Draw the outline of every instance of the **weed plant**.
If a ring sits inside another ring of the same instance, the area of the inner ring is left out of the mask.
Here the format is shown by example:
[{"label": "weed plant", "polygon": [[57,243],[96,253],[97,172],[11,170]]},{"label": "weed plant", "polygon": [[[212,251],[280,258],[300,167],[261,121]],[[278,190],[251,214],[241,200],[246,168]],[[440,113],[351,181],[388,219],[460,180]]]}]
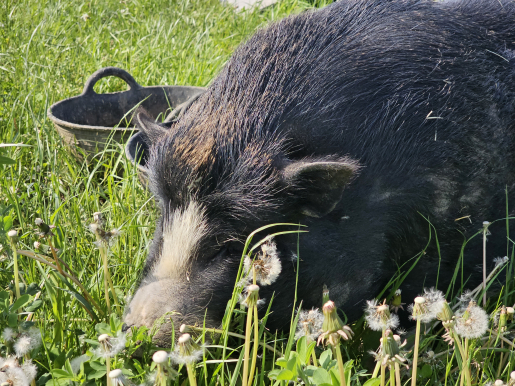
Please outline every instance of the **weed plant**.
[{"label": "weed plant", "polygon": [[[424,254],[425,249],[399,270],[377,300],[370,300],[364,318],[348,326],[343,313],[338,313],[327,290],[319,310],[302,310],[302,303],[295,301],[290,330],[280,334],[266,330],[267,313],[258,316],[259,288],[275,280],[277,267],[273,260],[273,239],[253,240],[250,235],[221,331],[197,326],[177,326],[179,338],[165,352],[153,346],[151,338],[168,315],[151,328],[134,329],[127,335],[122,332],[122,312],[142,270],[157,214],[153,198],[139,182],[136,170],[126,159],[121,145],[112,144],[88,163],[77,160],[63,144],[45,114],[50,104],[80,93],[86,79],[100,67],[117,66],[128,70],[141,85],[176,84],[207,86],[239,43],[260,27],[285,16],[327,3],[286,0],[265,10],[236,11],[216,0],[153,0],[61,1],[7,0],[0,3],[0,235],[0,385],[50,385],[238,385],[293,384],[322,385],[481,384],[496,382],[496,386],[515,385],[515,364],[513,306],[515,299],[512,240],[507,240],[507,255],[493,272],[485,272],[485,286],[459,300],[452,296],[462,291],[457,278],[465,258],[466,242],[459,260],[452,285],[441,292],[426,289],[411,310],[418,327],[402,337],[395,312],[414,299],[402,299],[402,280]],[[108,77],[97,84],[96,92],[113,92],[127,88],[121,80]],[[508,219],[488,223],[473,237],[484,237],[511,224]],[[299,232],[297,226],[275,224],[267,229],[270,233]],[[484,295],[495,283],[502,290],[484,302]],[[428,222],[428,243],[438,243],[436,232]]]}]

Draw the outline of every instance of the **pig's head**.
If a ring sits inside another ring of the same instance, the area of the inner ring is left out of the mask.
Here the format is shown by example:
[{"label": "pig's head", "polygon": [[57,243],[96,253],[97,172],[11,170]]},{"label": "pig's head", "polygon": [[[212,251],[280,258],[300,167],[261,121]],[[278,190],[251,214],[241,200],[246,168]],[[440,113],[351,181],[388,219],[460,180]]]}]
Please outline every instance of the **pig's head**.
[{"label": "pig's head", "polygon": [[[127,327],[144,325],[149,327],[166,313],[171,314],[175,330],[183,323],[218,327],[221,323],[228,301],[232,294],[245,240],[249,233],[263,225],[280,222],[302,223],[304,217],[321,217],[332,211],[340,199],[344,188],[354,176],[358,168],[357,163],[349,159],[330,157],[294,160],[289,157],[285,139],[276,134],[259,133],[235,134],[213,130],[201,125],[190,128],[173,128],[167,131],[140,113],[138,119],[139,128],[144,132],[151,150],[148,162],[150,172],[149,185],[159,204],[161,214],[140,283],[128,308],[125,320]],[[297,251],[297,236],[282,236],[276,239],[278,255],[283,269],[276,283],[262,288],[259,295],[267,299],[275,292],[274,308],[275,325],[279,327],[289,321],[295,281],[292,258]],[[154,338],[158,345],[170,345],[171,336],[171,323],[165,323]],[[267,234],[256,235],[255,242]],[[286,308],[280,312],[281,305]]]}]

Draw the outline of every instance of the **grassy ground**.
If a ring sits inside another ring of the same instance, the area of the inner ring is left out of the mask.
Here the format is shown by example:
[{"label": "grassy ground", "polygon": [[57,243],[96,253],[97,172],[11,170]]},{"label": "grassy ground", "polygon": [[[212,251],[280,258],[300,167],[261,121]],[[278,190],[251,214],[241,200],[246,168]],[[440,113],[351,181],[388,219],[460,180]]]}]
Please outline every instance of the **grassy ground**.
[{"label": "grassy ground", "polygon": [[[304,1],[286,0],[264,11],[238,12],[216,0],[154,0],[59,1],[7,0],[0,3],[0,143],[22,143],[30,146],[0,148],[0,164],[7,157],[15,161],[0,166],[0,278],[0,313],[0,329],[28,327],[27,318],[40,329],[44,344],[30,353],[38,367],[37,383],[41,385],[94,384],[105,384],[106,361],[95,338],[103,332],[115,336],[122,327],[118,317],[106,318],[107,309],[104,295],[102,261],[94,244],[95,237],[88,229],[94,212],[103,212],[109,228],[120,228],[122,233],[109,248],[109,269],[120,306],[113,305],[113,315],[122,314],[126,296],[132,292],[145,258],[157,213],[152,198],[140,184],[135,170],[125,159],[122,147],[114,146],[88,164],[77,161],[62,144],[45,112],[52,103],[79,94],[88,76],[101,67],[116,66],[128,70],[141,85],[208,85],[236,47],[258,28],[286,15],[324,4]],[[280,362],[274,368],[289,370],[276,376],[283,380],[305,378],[303,383],[320,384],[338,383],[334,354],[317,349],[318,367],[310,370],[307,366],[304,341],[295,346],[291,335],[278,338],[267,335],[263,336],[277,351],[259,351],[261,359],[255,380],[259,384],[269,384],[268,372],[279,357],[298,358],[298,372],[295,362]],[[197,381],[202,385],[232,385],[241,383],[243,340],[232,337],[207,350],[196,370]],[[88,302],[77,284],[46,264],[22,255],[18,256],[21,281],[26,284],[27,304],[20,306],[24,316],[14,320],[8,314],[15,314],[14,259],[7,232],[16,228],[19,236],[18,249],[34,252],[34,241],[42,242],[41,253],[50,257],[49,240],[59,251],[59,256],[93,300]],[[513,351],[494,334],[494,342],[473,343],[471,361],[480,367],[475,379],[480,383],[501,377],[507,382],[514,365]],[[444,354],[420,363],[419,384],[459,382],[460,370],[453,372],[459,362],[438,336],[438,329],[424,337],[422,346]],[[156,369],[150,360],[154,350],[149,346],[133,355],[141,341],[149,343],[148,332],[141,330],[128,339],[123,350],[109,360],[111,368],[122,368],[135,385],[144,382]],[[344,353],[355,361],[346,363],[346,370],[353,383],[363,384],[368,379],[362,366],[363,342],[373,339],[377,348],[379,335],[363,336]],[[127,87],[119,79],[106,78],[94,87],[98,93],[122,90]],[[39,238],[34,222],[37,217],[56,227],[51,238]],[[13,344],[0,337],[0,358],[13,354]],[[244,313],[235,315],[236,333],[243,333]],[[173,384],[184,384],[187,378],[183,365]],[[513,288],[504,288],[505,299],[514,301]],[[409,382],[410,373],[405,371],[401,382]],[[27,290],[33,282],[39,289]],[[379,384],[379,379],[372,379],[370,385]]]}]

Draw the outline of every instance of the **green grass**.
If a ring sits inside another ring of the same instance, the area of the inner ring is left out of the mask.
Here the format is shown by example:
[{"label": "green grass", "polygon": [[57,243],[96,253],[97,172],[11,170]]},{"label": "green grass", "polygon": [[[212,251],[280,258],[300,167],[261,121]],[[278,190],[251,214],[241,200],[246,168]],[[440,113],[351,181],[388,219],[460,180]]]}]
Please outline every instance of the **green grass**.
[{"label": "green grass", "polygon": [[[13,259],[6,232],[14,227],[20,236],[18,249],[33,250],[34,241],[49,242],[38,238],[34,220],[39,217],[56,226],[52,243],[60,250],[59,255],[102,309],[92,308],[93,317],[85,310],[79,288],[46,265],[24,256],[18,256],[22,281],[26,284],[36,283],[41,290],[41,304],[32,319],[43,334],[44,345],[32,355],[38,367],[38,384],[63,385],[73,382],[89,384],[105,384],[105,361],[94,354],[97,335],[105,332],[115,335],[120,328],[119,318],[104,319],[102,315],[106,308],[103,286],[102,261],[94,245],[95,237],[88,229],[94,212],[103,212],[110,228],[121,228],[122,232],[110,248],[109,267],[117,295],[124,307],[126,297],[132,292],[144,263],[158,213],[152,197],[139,183],[136,171],[126,160],[121,146],[113,146],[87,164],[76,160],[60,139],[46,115],[48,107],[57,101],[80,94],[87,78],[100,67],[115,66],[128,70],[141,85],[182,85],[205,86],[215,77],[236,47],[260,27],[283,17],[325,3],[287,0],[263,11],[238,12],[216,0],[127,1],[63,1],[7,0],[0,3],[0,143],[22,143],[30,146],[0,148],[0,157],[9,157],[14,163],[0,166],[0,245],[0,291],[13,291]],[[205,360],[196,367],[197,383],[209,385],[232,385],[240,383],[242,339],[228,337],[206,351]],[[148,333],[142,328],[130,338],[124,351],[112,359],[112,367],[124,368],[135,384],[143,382],[151,371],[151,344],[139,350],[140,359],[131,356],[141,341],[149,343]],[[422,349],[431,348],[442,355],[443,362],[421,362],[421,383],[456,383],[459,372],[446,376],[446,365],[450,372],[456,365],[456,359],[444,353],[449,347],[437,337],[438,327],[433,334],[428,334],[421,342]],[[353,359],[351,384],[363,384],[371,375],[364,376],[370,358],[363,348],[378,348],[378,334],[365,332],[360,321],[356,326],[357,337],[354,344],[345,346],[344,357]],[[257,384],[269,384],[268,374],[279,356],[303,352],[308,348],[293,343],[292,334],[276,337],[268,333],[261,324],[260,335],[281,354],[265,350],[256,375]],[[484,380],[497,378],[500,343],[496,342],[495,349],[476,351],[485,374]],[[123,90],[127,87],[117,78],[105,78],[94,88],[99,93]],[[245,315],[236,306],[232,327],[241,334]],[[502,369],[503,380],[513,370],[514,354],[503,345],[509,360]],[[512,284],[503,288],[499,304],[515,301]],[[331,354],[317,349],[321,368],[332,365]],[[0,357],[9,354],[12,347],[0,338]],[[76,357],[85,360],[78,373],[69,365]],[[188,377],[182,368],[174,383],[181,386]],[[7,326],[9,316],[4,312],[0,317],[0,331]],[[317,384],[332,380],[320,372]],[[409,374],[405,373],[402,382],[409,382]],[[114,307],[115,313],[121,314],[122,309]],[[513,272],[513,258],[508,268]],[[5,302],[12,304],[12,296]]]}]

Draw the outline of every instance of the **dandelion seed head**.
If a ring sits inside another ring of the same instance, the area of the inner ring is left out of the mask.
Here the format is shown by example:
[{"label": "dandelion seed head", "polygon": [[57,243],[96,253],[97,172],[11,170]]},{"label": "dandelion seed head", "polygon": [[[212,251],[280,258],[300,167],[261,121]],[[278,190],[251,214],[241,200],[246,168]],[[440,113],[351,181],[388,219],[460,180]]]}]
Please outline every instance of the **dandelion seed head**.
[{"label": "dandelion seed head", "polygon": [[10,386],[28,386],[35,377],[37,373],[37,369],[31,360],[25,360],[24,362],[20,367],[18,360],[13,357],[9,357],[5,359],[0,357],[0,384],[6,383]]},{"label": "dandelion seed head", "polygon": [[499,379],[494,382],[494,386],[504,386],[504,382],[501,380]]},{"label": "dandelion seed head", "polygon": [[251,284],[244,288],[242,292],[239,296],[239,303],[244,306],[247,307],[253,306],[255,303],[259,306],[263,304],[264,303],[264,299],[259,299],[259,287],[260,286]]},{"label": "dandelion seed head", "polygon": [[0,382],[2,383],[6,382],[11,386],[29,386],[30,382],[26,375],[20,367],[9,367],[4,371],[0,372]]},{"label": "dandelion seed head", "polygon": [[22,366],[21,367],[22,370],[25,374],[29,381],[29,382],[36,378],[37,372],[37,368],[35,364],[33,364],[32,360],[25,360]]},{"label": "dandelion seed head", "polygon": [[9,238],[14,238],[18,236],[18,232],[16,230],[12,230],[7,233],[7,234]]},{"label": "dandelion seed head", "polygon": [[26,335],[21,335],[17,340],[14,345],[14,349],[16,353],[17,357],[22,357],[26,355],[26,354],[30,352],[31,345],[32,345],[30,337]]},{"label": "dandelion seed head", "polygon": [[384,304],[378,304],[377,299],[367,301],[367,305],[365,311],[365,318],[368,324],[369,328],[375,331],[382,331],[388,329],[396,329],[399,324],[399,319],[397,315],[390,313],[388,305]]},{"label": "dandelion seed head", "polygon": [[116,337],[111,337],[107,334],[101,334],[98,338],[99,343],[100,341],[100,346],[93,351],[95,355],[106,358],[115,356],[125,348],[126,342],[126,333],[119,332]]},{"label": "dandelion seed head", "polygon": [[7,327],[7,328],[4,329],[2,333],[2,338],[7,342],[13,341],[16,335],[17,335],[12,328]]},{"label": "dandelion seed head", "polygon": [[168,361],[168,355],[166,351],[158,351],[153,354],[153,361],[158,364],[162,364]]},{"label": "dandelion seed head", "polygon": [[95,223],[101,226],[102,226],[104,220],[102,212],[94,212],[93,215],[93,219]]},{"label": "dandelion seed head", "polygon": [[113,370],[109,372],[109,376],[112,380],[112,378],[117,378],[121,376],[122,375],[122,371],[120,369],[116,369],[114,370]]},{"label": "dandelion seed head", "polygon": [[310,341],[316,340],[321,333],[324,317],[318,308],[314,308],[308,311],[304,310],[299,311],[299,319],[295,336],[296,341],[297,340],[304,336]]},{"label": "dandelion seed head", "polygon": [[443,293],[435,288],[428,289],[424,289],[424,295],[415,298],[415,304],[408,307],[412,319],[416,320],[419,319],[423,323],[428,323],[434,320],[441,311],[446,301]]},{"label": "dandelion seed head", "polygon": [[479,338],[485,334],[488,327],[488,315],[481,307],[477,306],[474,302],[470,302],[468,307],[457,312],[456,317],[455,331],[460,337],[471,339]]},{"label": "dandelion seed head", "polygon": [[197,362],[203,357],[204,347],[197,344],[191,338],[190,334],[185,333],[179,337],[177,346],[173,352],[169,356],[171,361],[176,364],[188,364],[192,363]]},{"label": "dandelion seed head", "polygon": [[469,304],[469,302],[473,301],[474,297],[474,294],[469,290],[467,290],[463,292],[461,296],[458,297],[458,301],[463,304]]},{"label": "dandelion seed head", "polygon": [[495,268],[503,266],[509,262],[509,258],[506,256],[502,257],[497,257],[493,259],[494,265],[495,263]]},{"label": "dandelion seed head", "polygon": [[112,386],[117,386],[132,385],[132,384],[123,374],[121,369],[116,369],[111,371],[110,371],[108,375],[112,382],[111,381]]},{"label": "dandelion seed head", "polygon": [[252,281],[253,274],[252,270],[256,270],[256,281],[262,285],[270,285],[276,281],[281,272],[282,268],[277,249],[276,244],[271,240],[261,244],[261,254],[260,252],[253,261],[247,255],[244,260],[244,276]]}]

